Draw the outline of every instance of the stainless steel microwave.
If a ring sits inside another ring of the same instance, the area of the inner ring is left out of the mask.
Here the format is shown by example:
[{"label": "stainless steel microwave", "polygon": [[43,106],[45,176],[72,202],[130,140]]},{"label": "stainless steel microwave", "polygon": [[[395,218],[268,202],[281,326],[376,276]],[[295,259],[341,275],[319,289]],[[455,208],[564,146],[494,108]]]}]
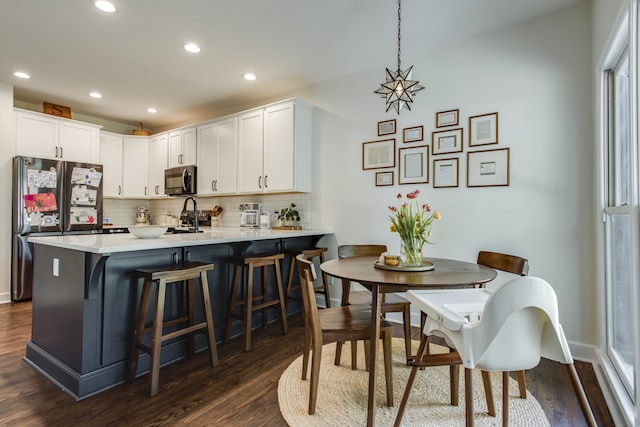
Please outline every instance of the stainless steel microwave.
[{"label": "stainless steel microwave", "polygon": [[184,166],[167,169],[165,171],[165,194],[173,196],[180,195],[194,195],[197,193],[196,170],[196,166],[191,165],[189,166]]}]

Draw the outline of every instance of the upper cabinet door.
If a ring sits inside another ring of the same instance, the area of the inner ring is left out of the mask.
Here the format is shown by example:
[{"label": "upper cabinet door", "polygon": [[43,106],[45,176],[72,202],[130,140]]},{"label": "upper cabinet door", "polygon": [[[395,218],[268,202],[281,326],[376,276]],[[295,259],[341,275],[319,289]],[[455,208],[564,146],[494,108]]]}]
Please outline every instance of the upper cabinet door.
[{"label": "upper cabinet door", "polygon": [[198,127],[197,143],[198,149],[197,155],[198,161],[198,195],[218,195],[235,194],[237,190],[237,137],[238,133],[236,116],[231,118],[211,123]]},{"label": "upper cabinet door", "polygon": [[97,163],[100,157],[99,150],[99,129],[94,127],[74,122],[61,121],[59,131],[59,158],[66,161],[77,161],[82,162]]},{"label": "upper cabinet door", "polygon": [[122,197],[122,183],[123,137],[120,135],[103,132],[100,133],[100,157],[99,161],[103,166],[103,197],[110,198],[118,198]]},{"label": "upper cabinet door", "polygon": [[165,197],[164,186],[164,172],[167,168],[168,150],[168,134],[164,133],[165,134],[154,135],[149,141],[148,190],[150,197]]},{"label": "upper cabinet door", "polygon": [[168,161],[169,167],[176,167],[184,165],[196,165],[197,141],[197,134],[196,127],[192,127],[169,132],[169,149]]},{"label": "upper cabinet door", "polygon": [[53,159],[92,163],[100,162],[100,126],[63,118],[56,117],[40,113],[16,109],[15,113],[16,123],[16,153],[20,155]]},{"label": "upper cabinet door", "polygon": [[58,139],[59,121],[53,117],[48,117],[44,115],[27,112],[18,111],[15,113],[16,125],[16,153],[20,155],[43,158],[56,159],[58,154]]},{"label": "upper cabinet door", "polygon": [[266,191],[281,191],[292,190],[294,186],[294,103],[286,103],[280,105],[269,107],[265,109],[264,118],[264,178]]},{"label": "upper cabinet door", "polygon": [[264,191],[263,172],[263,110],[259,109],[243,114],[239,116],[238,153],[238,192],[243,193],[256,193]]},{"label": "upper cabinet door", "polygon": [[182,131],[182,143],[183,165],[196,165],[197,159],[197,130],[195,126],[190,128],[184,129]]},{"label": "upper cabinet door", "polygon": [[151,195],[148,189],[148,137],[141,136],[139,137],[132,136],[123,138],[123,196],[128,197],[145,198]]}]

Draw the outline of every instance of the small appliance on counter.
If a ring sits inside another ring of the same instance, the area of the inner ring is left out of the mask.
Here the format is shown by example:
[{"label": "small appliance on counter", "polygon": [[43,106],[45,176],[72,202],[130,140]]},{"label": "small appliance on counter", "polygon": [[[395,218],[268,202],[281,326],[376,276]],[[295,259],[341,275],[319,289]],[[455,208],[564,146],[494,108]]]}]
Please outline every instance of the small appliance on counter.
[{"label": "small appliance on counter", "polygon": [[138,206],[136,209],[136,216],[135,216],[137,224],[150,224],[150,219],[149,208],[145,206]]},{"label": "small appliance on counter", "polygon": [[241,212],[240,223],[240,227],[245,228],[260,228],[260,216],[262,209],[261,203],[250,202],[240,203],[239,208]]},{"label": "small appliance on counter", "polygon": [[[180,217],[180,225],[183,227],[194,227],[194,214],[193,210],[182,210]],[[206,210],[197,210],[197,218],[199,226],[211,226],[211,218],[210,211]]]}]

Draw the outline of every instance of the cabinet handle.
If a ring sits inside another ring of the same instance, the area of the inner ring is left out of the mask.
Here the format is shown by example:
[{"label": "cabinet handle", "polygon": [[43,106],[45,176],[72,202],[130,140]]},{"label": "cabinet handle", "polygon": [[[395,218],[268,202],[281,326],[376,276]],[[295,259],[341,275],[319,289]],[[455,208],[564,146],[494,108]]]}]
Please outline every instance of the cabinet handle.
[{"label": "cabinet handle", "polygon": [[211,184],[212,191],[215,191],[215,181],[213,180],[212,179]]},{"label": "cabinet handle", "polygon": [[261,182],[262,178],[263,177],[259,176],[258,181],[258,186],[261,190],[262,188]]},{"label": "cabinet handle", "polygon": [[179,157],[179,161],[178,159],[179,164],[183,164],[184,163],[184,159],[183,154],[180,154]]},{"label": "cabinet handle", "polygon": [[268,186],[268,175],[265,175],[264,184],[265,182],[265,188],[269,187]]},{"label": "cabinet handle", "polygon": [[121,189],[122,189],[120,184],[118,187],[118,195],[121,195],[122,194]]},{"label": "cabinet handle", "polygon": [[155,188],[155,194],[158,195],[159,195],[159,185],[156,185]]},{"label": "cabinet handle", "polygon": [[56,145],[55,150],[55,158],[58,158],[58,148]]},{"label": "cabinet handle", "polygon": [[146,185],[144,188],[144,195],[146,196],[148,195],[147,192],[148,187]]},{"label": "cabinet handle", "polygon": [[63,156],[63,147],[60,147],[60,157],[62,160]]}]

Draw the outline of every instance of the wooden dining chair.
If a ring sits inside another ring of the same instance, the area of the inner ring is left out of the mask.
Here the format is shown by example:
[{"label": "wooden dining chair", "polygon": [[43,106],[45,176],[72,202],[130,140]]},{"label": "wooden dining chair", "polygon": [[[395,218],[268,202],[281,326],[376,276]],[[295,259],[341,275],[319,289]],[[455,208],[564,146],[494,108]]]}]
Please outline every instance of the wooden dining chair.
[{"label": "wooden dining chair", "polygon": [[[309,352],[312,351],[310,392],[308,412],[311,416],[315,413],[322,351],[323,344],[342,341],[368,341],[371,337],[371,307],[364,305],[350,306],[350,305],[319,310],[316,303],[313,283],[316,279],[314,264],[306,258],[305,254],[299,254],[296,259],[300,280],[304,310],[305,331],[303,353],[302,380],[306,380],[309,363]],[[380,323],[380,336],[383,342],[387,403],[388,407],[393,405],[392,355],[391,351],[392,325],[383,319]]]},{"label": "wooden dining chair", "polygon": [[[412,357],[410,319],[410,303],[403,297],[397,294],[382,294],[381,314],[396,312],[402,313],[406,358],[408,362]],[[342,245],[338,246],[338,257],[342,259],[355,257],[378,256],[387,251],[386,245],[374,245],[362,244],[360,245]],[[372,297],[370,291],[366,290],[350,291],[351,283],[343,283],[343,291],[342,304],[371,304]],[[352,345],[352,360],[354,360],[357,354],[355,349]],[[341,343],[338,343],[338,348],[336,355],[338,356],[341,351]]]}]

